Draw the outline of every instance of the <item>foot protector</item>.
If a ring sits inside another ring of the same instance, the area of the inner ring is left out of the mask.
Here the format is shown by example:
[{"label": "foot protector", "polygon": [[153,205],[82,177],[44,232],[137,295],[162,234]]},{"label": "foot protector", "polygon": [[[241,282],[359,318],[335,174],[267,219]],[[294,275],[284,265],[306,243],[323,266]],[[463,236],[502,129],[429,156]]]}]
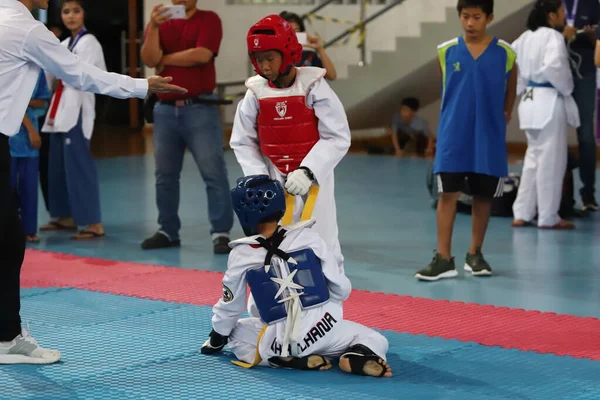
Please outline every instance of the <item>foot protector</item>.
[{"label": "foot protector", "polygon": [[348,359],[352,373],[357,375],[370,376],[370,375],[365,373],[364,368],[368,361],[374,361],[381,366],[382,369],[381,374],[376,377],[383,377],[387,371],[382,359],[366,346],[360,344],[351,347],[343,354],[339,357]]},{"label": "foot protector", "polygon": [[[319,355],[309,355],[311,356],[300,357],[302,358],[294,357],[288,360],[285,360],[279,357],[272,357],[268,359],[269,365],[274,368],[280,368],[300,370],[319,370],[323,367],[329,365],[329,361],[323,357]],[[321,357],[321,363],[313,367],[309,367],[309,357]]]},{"label": "foot protector", "polygon": [[220,352],[224,348],[228,341],[228,337],[220,335],[216,331],[212,330],[209,335],[209,339],[204,343],[201,349],[201,354],[212,354]]}]

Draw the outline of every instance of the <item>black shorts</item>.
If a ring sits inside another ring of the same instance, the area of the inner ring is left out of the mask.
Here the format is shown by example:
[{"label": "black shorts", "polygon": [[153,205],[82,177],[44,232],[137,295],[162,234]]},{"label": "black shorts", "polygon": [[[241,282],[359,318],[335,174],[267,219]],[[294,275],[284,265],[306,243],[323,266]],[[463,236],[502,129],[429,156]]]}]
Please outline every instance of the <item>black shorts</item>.
[{"label": "black shorts", "polygon": [[442,172],[437,175],[438,191],[441,193],[449,193],[462,192],[474,196],[488,198],[503,197],[504,179],[497,177],[483,174],[473,173],[450,173]]}]

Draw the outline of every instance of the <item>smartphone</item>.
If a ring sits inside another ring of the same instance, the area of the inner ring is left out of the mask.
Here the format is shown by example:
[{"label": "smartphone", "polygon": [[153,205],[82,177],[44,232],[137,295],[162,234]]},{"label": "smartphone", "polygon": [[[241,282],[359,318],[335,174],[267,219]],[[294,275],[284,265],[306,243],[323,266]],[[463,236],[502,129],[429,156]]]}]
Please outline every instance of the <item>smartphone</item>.
[{"label": "smartphone", "polygon": [[305,32],[296,32],[296,34],[299,44],[304,45],[306,45],[308,42],[307,37],[307,33]]},{"label": "smartphone", "polygon": [[169,20],[174,19],[185,19],[185,6],[183,5],[170,5],[162,7],[167,10],[163,11],[164,15],[169,15]]}]

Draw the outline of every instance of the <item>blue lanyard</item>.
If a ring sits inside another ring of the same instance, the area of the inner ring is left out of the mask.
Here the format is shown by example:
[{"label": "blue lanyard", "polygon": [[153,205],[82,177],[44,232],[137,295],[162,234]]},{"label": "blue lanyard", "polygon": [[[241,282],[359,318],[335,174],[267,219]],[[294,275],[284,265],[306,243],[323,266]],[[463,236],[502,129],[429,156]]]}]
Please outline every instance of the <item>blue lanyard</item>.
[{"label": "blue lanyard", "polygon": [[69,51],[71,51],[72,52],[75,47],[82,36],[86,34],[87,32],[87,30],[84,26],[73,39],[69,41],[68,47]]},{"label": "blue lanyard", "polygon": [[572,9],[570,11],[568,8],[565,3],[566,18],[567,24],[568,25],[572,27],[573,27],[575,23],[575,18],[577,13],[578,5],[579,0],[574,0]]}]

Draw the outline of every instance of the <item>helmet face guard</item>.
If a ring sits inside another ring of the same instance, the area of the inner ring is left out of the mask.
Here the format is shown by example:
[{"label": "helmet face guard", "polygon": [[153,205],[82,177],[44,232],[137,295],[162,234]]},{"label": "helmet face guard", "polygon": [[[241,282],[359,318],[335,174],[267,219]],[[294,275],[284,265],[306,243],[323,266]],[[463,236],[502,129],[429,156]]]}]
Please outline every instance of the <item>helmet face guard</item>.
[{"label": "helmet face guard", "polygon": [[278,72],[280,76],[288,75],[292,69],[300,62],[302,54],[302,45],[299,44],[296,34],[290,24],[278,15],[269,15],[261,20],[251,27],[247,35],[247,43],[248,53],[253,66],[258,75],[263,76],[255,57],[253,53],[273,50],[278,51],[282,56],[282,61],[281,66]]},{"label": "helmet face guard", "polygon": [[237,180],[236,187],[231,190],[232,202],[234,210],[244,231],[247,236],[256,235],[258,225],[265,219],[273,216],[280,215],[280,219],[285,212],[286,208],[285,194],[282,185],[277,181],[273,180],[267,175],[253,175],[240,178]]}]

